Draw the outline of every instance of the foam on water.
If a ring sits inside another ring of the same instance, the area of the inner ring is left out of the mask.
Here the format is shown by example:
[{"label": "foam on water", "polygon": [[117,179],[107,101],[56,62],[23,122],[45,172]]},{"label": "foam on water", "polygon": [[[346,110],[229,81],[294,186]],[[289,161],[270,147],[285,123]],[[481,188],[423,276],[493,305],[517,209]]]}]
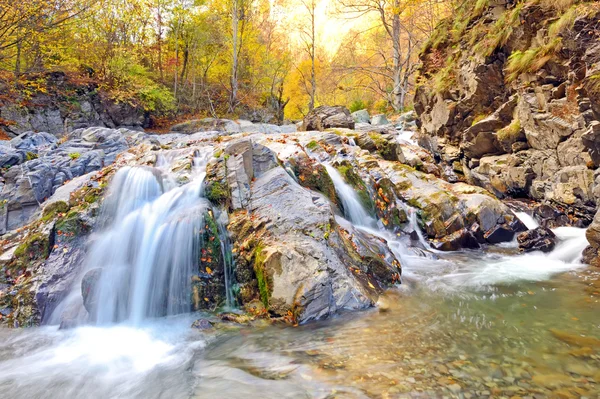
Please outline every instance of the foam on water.
[{"label": "foam on water", "polygon": [[[507,284],[519,281],[540,281],[545,280],[556,274],[586,267],[581,262],[581,253],[588,244],[585,238],[585,229],[569,227],[561,227],[553,230],[559,240],[554,250],[546,254],[540,252],[499,256],[484,255],[480,252],[466,251],[456,254],[443,254],[430,248],[427,250],[447,259],[428,258],[417,255],[411,249],[411,243],[396,236],[382,226],[377,226],[376,221],[367,214],[356,193],[343,179],[337,170],[330,165],[325,164],[334,184],[347,216],[355,227],[385,240],[393,254],[402,262],[403,276],[423,283],[430,288],[436,290],[440,289],[452,291],[466,287],[476,289],[497,284]],[[409,217],[410,228],[416,230],[420,243],[427,249],[429,246],[418,226],[416,210],[405,206]],[[525,213],[520,212],[516,214],[530,230],[539,226],[533,218]],[[337,221],[344,223],[343,219]],[[510,248],[512,244],[504,247]]]},{"label": "foam on water", "polygon": [[[95,326],[84,326],[69,330],[57,330],[55,326],[28,331],[3,341],[3,347],[18,352],[23,346],[27,350],[22,356],[0,361],[0,384],[6,397],[39,397],[40,391],[68,393],[68,397],[157,397],[161,389],[177,389],[173,387],[153,387],[154,381],[148,379],[159,370],[170,371],[186,368],[186,364],[192,359],[193,353],[204,346],[206,342],[196,337],[193,343],[188,339],[190,319],[167,319],[135,326],[125,324],[99,327]],[[38,393],[30,396],[29,391]]]}]

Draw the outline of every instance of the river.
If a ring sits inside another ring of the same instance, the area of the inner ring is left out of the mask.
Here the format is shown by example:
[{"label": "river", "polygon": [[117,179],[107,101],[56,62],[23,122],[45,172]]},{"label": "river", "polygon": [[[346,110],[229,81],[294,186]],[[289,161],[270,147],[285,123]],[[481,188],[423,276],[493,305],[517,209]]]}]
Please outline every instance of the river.
[{"label": "river", "polygon": [[[411,249],[411,244],[381,228],[361,207],[355,193],[347,187],[334,168],[326,165],[342,200],[347,220],[339,214],[338,224],[351,223],[358,228],[385,239],[403,266],[403,284],[382,296],[377,307],[295,327],[269,324],[200,330],[189,328],[194,320],[206,316],[201,313],[165,316],[152,307],[152,291],[137,290],[141,279],[156,286],[156,273],[140,273],[129,279],[131,287],[116,285],[121,280],[111,275],[100,283],[107,293],[116,292],[115,299],[140,291],[143,306],[105,300],[99,313],[100,324],[60,330],[56,324],[30,329],[0,329],[0,394],[7,398],[402,398],[458,397],[463,398],[500,397],[598,397],[600,390],[600,272],[580,263],[580,253],[587,244],[583,228],[555,228],[559,243],[551,253],[519,254],[516,242],[477,250],[446,253]],[[174,188],[159,196],[159,187],[149,191],[145,184],[141,193],[155,197],[153,204],[131,206],[130,216],[109,226],[110,237],[119,237],[121,231],[160,217],[171,217],[152,209],[177,194],[182,198],[160,209],[173,213],[178,221],[186,221],[177,208],[202,203],[196,194]],[[146,240],[130,244],[107,241],[109,234],[95,243],[107,260],[118,259],[121,246],[124,253],[134,244],[146,245]],[[147,263],[162,271],[163,255],[181,247],[166,246],[157,252],[139,250],[139,256],[151,256],[152,262],[134,258],[141,269]],[[195,228],[178,222],[168,236],[177,236],[179,229]],[[176,294],[184,288],[173,283],[161,289]],[[522,220],[532,228],[536,222],[522,214]],[[98,267],[104,258],[97,258],[88,267]],[[140,173],[144,179],[153,181],[147,173]]]}]

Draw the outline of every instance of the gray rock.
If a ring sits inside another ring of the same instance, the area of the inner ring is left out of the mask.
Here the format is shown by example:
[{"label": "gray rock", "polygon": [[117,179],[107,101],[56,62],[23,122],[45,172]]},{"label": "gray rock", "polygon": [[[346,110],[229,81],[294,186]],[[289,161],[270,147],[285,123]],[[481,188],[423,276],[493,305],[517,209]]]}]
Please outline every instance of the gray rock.
[{"label": "gray rock", "polygon": [[385,115],[386,114],[376,114],[378,115],[374,115],[371,119],[371,124],[374,126],[379,126],[386,125],[390,124],[390,123]]},{"label": "gray rock", "polygon": [[342,106],[319,106],[307,114],[303,121],[301,131],[311,131],[313,130],[322,131],[329,128],[345,128],[354,129],[355,123],[348,109]]},{"label": "gray rock", "polygon": [[371,119],[369,113],[366,109],[362,109],[364,110],[359,110],[354,112],[351,114],[353,118],[356,123],[370,123]]}]

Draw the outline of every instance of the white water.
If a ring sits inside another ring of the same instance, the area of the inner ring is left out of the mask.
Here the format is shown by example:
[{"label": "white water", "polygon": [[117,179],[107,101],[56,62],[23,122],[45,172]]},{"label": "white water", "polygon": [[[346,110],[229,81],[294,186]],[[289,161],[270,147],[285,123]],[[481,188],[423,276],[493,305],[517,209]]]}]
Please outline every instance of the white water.
[{"label": "white water", "polygon": [[341,175],[335,167],[327,163],[323,163],[334,184],[337,193],[342,203],[345,216],[354,224],[360,226],[376,226],[376,220],[369,215],[363,206],[358,195],[351,186],[346,183]]},{"label": "white water", "polygon": [[[347,216],[355,227],[386,240],[390,249],[401,262],[403,269],[403,276],[423,282],[432,289],[440,289],[453,291],[459,288],[481,288],[496,284],[502,284],[520,281],[540,281],[545,280],[556,274],[586,267],[581,262],[582,251],[588,244],[585,238],[585,229],[570,227],[562,227],[553,230],[559,241],[551,253],[538,252],[500,256],[496,255],[487,255],[481,252],[466,251],[458,254],[445,254],[446,259],[434,259],[418,256],[410,249],[410,243],[397,237],[381,226],[377,227],[377,223],[364,209],[356,193],[333,166],[325,164],[334,184]],[[416,230],[420,241],[428,248],[427,242],[417,223],[417,211],[405,205],[404,207],[409,217],[410,227]],[[533,218],[525,213],[516,213],[528,228],[534,228],[539,226]]]},{"label": "white water", "polygon": [[528,229],[534,229],[540,226],[539,225],[538,223],[532,216],[525,212],[515,212],[515,214],[521,222],[523,222],[527,228]]},{"label": "white water", "polygon": [[[100,269],[101,273],[93,295],[96,310],[90,321],[100,324],[127,321],[139,324],[146,318],[184,313],[190,311],[191,277],[199,258],[199,234],[204,225],[203,218],[209,207],[208,201],[200,197],[209,151],[194,156],[191,182],[183,186],[170,189],[165,188],[163,173],[158,168],[142,167],[124,167],[118,171],[112,181],[102,208],[103,230],[97,235],[86,258],[85,271]],[[69,312],[76,305],[68,302],[81,301],[81,289],[78,281],[64,305],[57,307],[56,313]],[[51,318],[51,322],[57,322],[64,315],[56,314]],[[81,320],[81,315],[86,313],[79,307],[77,319]],[[162,159],[161,166],[166,168],[165,158]]]},{"label": "white water", "polygon": [[[205,341],[194,335],[189,328],[191,321],[185,318],[174,319],[166,318],[134,326],[123,324],[108,326],[84,326],[69,330],[58,330],[55,326],[20,331],[15,335],[3,339],[3,355],[13,354],[14,359],[0,362],[0,386],[3,392],[9,392],[10,398],[54,398],[59,392],[63,398],[117,398],[142,397],[146,398],[177,397],[187,397],[188,385],[185,374],[194,353],[205,345]],[[195,340],[190,343],[190,335]]]}]

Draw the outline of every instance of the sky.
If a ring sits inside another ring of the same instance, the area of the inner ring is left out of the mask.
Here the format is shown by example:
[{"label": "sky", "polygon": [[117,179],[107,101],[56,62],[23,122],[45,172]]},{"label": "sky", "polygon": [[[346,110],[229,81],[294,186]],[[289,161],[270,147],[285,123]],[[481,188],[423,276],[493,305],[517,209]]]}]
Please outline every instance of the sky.
[{"label": "sky", "polygon": [[[317,45],[328,53],[329,56],[334,55],[344,40],[347,40],[346,36],[351,30],[365,27],[371,23],[372,19],[368,17],[358,18],[348,18],[348,16],[341,14],[336,10],[337,6],[336,0],[316,0],[315,22],[316,28]],[[279,0],[271,0],[272,8],[273,18],[280,22],[280,26],[289,27],[288,33],[292,46],[296,47],[302,44],[300,31],[302,28],[306,29],[310,29],[310,24],[309,14],[301,0],[294,0],[282,2]],[[306,0],[308,5],[310,0]]]}]

